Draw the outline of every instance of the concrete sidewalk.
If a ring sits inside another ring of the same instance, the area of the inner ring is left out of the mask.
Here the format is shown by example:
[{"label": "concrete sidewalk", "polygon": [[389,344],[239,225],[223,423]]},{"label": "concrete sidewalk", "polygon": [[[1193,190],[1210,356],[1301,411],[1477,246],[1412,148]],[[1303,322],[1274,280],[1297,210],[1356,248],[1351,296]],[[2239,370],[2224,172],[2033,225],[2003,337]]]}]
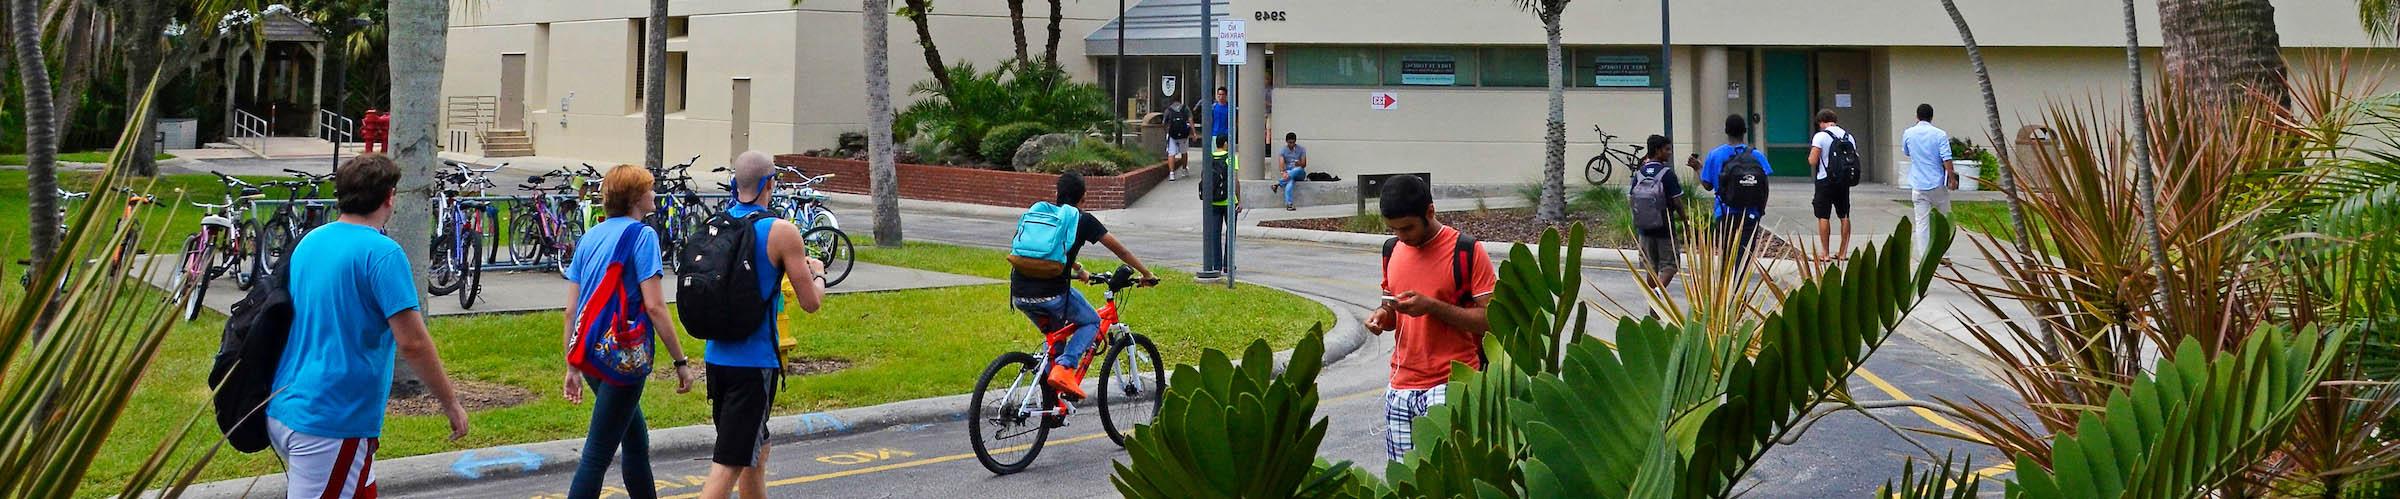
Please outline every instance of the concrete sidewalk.
[{"label": "concrete sidewalk", "polygon": [[[441,316],[562,310],[567,305],[560,294],[570,283],[551,270],[523,270],[519,271],[494,271],[484,274],[482,290],[474,308],[460,308],[458,293],[440,296],[426,296],[423,309],[428,316]],[[995,284],[1003,281],[985,278],[857,262],[850,275],[838,285],[828,289],[829,294],[841,294]],[[230,275],[212,280],[201,305],[221,313],[230,313],[230,307],[245,295]],[[175,255],[142,256],[135,266],[149,270],[143,280],[164,290],[173,274]],[[671,286],[662,286],[665,302],[676,302],[676,288]]]}]

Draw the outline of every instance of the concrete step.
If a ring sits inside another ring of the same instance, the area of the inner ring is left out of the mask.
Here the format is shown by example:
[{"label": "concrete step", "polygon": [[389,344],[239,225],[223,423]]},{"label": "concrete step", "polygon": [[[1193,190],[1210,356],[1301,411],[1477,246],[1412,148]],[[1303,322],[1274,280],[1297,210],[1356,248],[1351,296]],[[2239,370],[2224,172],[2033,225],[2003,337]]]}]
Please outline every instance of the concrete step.
[{"label": "concrete step", "polygon": [[484,157],[494,158],[517,157],[526,157],[534,155],[534,151],[530,149],[506,149],[492,148],[486,147]]}]

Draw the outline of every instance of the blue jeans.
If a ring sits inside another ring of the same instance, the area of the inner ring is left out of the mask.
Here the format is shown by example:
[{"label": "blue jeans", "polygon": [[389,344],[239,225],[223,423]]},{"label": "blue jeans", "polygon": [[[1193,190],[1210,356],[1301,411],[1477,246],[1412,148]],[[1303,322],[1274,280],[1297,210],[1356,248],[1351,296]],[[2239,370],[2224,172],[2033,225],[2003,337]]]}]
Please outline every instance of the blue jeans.
[{"label": "blue jeans", "polygon": [[1075,324],[1076,329],[1055,360],[1055,364],[1064,368],[1075,369],[1081,357],[1095,340],[1100,320],[1096,312],[1079,291],[1071,288],[1063,295],[1045,298],[1012,298],[1014,305],[1045,333],[1062,327],[1058,322],[1063,321]]},{"label": "blue jeans", "polygon": [[592,417],[577,469],[570,484],[567,498],[598,498],[602,492],[602,483],[613,456],[621,449],[624,459],[621,468],[627,494],[636,499],[654,499],[656,495],[649,454],[648,431],[640,407],[643,384],[622,387],[614,386],[587,375],[583,377],[592,395]]},{"label": "blue jeans", "polygon": [[1285,176],[1279,183],[1285,201],[1287,206],[1293,205],[1294,201],[1293,187],[1298,182],[1305,178],[1306,173],[1304,168],[1298,167],[1289,167],[1285,169]]}]

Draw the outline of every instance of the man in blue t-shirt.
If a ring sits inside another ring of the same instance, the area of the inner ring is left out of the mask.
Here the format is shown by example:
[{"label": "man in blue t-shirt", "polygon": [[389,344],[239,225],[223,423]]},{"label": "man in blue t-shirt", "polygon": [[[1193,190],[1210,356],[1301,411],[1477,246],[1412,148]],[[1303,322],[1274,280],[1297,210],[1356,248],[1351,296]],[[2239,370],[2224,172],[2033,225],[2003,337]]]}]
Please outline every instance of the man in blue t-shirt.
[{"label": "man in blue t-shirt", "polygon": [[273,395],[266,407],[269,438],[287,470],[286,486],[289,497],[375,497],[376,486],[371,464],[379,442],[392,380],[395,351],[422,380],[448,418],[453,442],[468,434],[468,419],[446,375],[422,315],[413,271],[399,244],[381,232],[391,215],[400,169],[384,155],[366,154],[347,161],[334,173],[339,219],[308,232],[291,253],[287,282],[294,313],[287,343],[276,370]]},{"label": "man in blue t-shirt", "polygon": [[1211,138],[1229,136],[1229,127],[1231,120],[1226,87],[1217,87],[1214,92],[1214,99],[1209,112],[1207,127]]},{"label": "man in blue t-shirt", "polygon": [[[1727,116],[1724,127],[1728,142],[1712,149],[1701,162],[1698,180],[1703,189],[1718,191],[1722,185],[1719,181],[1727,162],[1737,154],[1751,154],[1765,174],[1772,175],[1773,171],[1766,155],[1750,147],[1746,141],[1748,121],[1737,114]],[[1725,204],[1724,196],[1718,195],[1715,203],[1714,214],[1718,230],[1730,240],[1732,253],[1737,256],[1748,248],[1764,213],[1764,207],[1737,208]]]},{"label": "man in blue t-shirt", "polygon": [[[704,357],[707,395],[712,403],[712,419],[717,431],[710,471],[700,496],[706,498],[730,497],[737,487],[748,492],[744,497],[765,497],[764,467],[768,457],[768,422],[783,370],[777,347],[776,311],[772,307],[758,330],[739,340],[707,342]],[[784,302],[778,280],[788,282],[796,293],[792,300],[805,312],[817,313],[824,297],[823,263],[808,256],[801,232],[789,221],[770,218],[756,222],[757,247],[753,253],[762,293],[778,306]],[[735,205],[728,212],[739,218],[767,209],[762,205],[774,191],[776,168],[768,154],[748,150],[733,161]]]}]

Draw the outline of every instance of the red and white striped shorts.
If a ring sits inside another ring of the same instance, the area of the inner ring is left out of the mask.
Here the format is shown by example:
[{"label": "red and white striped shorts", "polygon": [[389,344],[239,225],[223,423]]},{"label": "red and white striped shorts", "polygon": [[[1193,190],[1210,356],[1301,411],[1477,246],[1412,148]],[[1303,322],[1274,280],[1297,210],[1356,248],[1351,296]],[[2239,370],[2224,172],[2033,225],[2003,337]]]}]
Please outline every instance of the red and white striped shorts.
[{"label": "red and white striped shorts", "polygon": [[372,471],[373,457],[379,446],[379,438],[326,438],[299,433],[270,417],[267,422],[270,442],[286,466],[287,491],[289,499],[372,499],[379,496]]}]

